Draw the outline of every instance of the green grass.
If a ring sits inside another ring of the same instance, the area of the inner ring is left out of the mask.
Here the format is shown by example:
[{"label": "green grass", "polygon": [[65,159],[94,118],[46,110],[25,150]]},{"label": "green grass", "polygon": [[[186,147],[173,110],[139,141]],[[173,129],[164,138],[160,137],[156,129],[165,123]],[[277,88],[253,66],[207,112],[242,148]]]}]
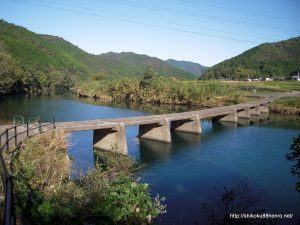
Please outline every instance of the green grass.
[{"label": "green grass", "polygon": [[300,97],[287,97],[289,98],[285,98],[277,100],[273,103],[275,103],[279,105],[290,107],[300,108]]},{"label": "green grass", "polygon": [[[200,108],[205,107],[212,107],[242,103],[253,99],[251,90],[256,89],[256,94],[271,94],[280,92],[295,91],[300,91],[300,83],[295,81],[254,82],[239,82],[217,81],[185,81],[158,76],[148,78],[129,78],[92,81],[87,81],[79,83],[76,87],[76,91],[79,96],[92,97],[106,103],[113,102],[132,102],[140,104],[153,103],[175,105],[183,105],[192,106]],[[300,107],[299,98],[286,98],[271,104],[271,110],[277,113],[293,115],[298,115]]]},{"label": "green grass", "polygon": [[217,106],[233,104],[240,102],[244,102],[246,100],[245,96],[238,91],[238,88],[227,83],[216,81],[183,81],[175,79],[172,79],[160,76],[156,76],[149,79],[131,79],[127,78],[115,80],[88,81],[79,83],[76,87],[76,91],[79,96],[84,96],[96,98],[106,102],[113,101],[123,101],[145,103],[174,104],[172,105],[190,105],[202,107]]},{"label": "green grass", "polygon": [[270,93],[275,91],[300,91],[300,82],[296,81],[274,81],[260,82],[262,81],[257,82],[239,81],[235,82],[227,82],[225,83],[229,83],[234,86],[238,88],[243,89],[249,88],[250,89],[254,88],[258,91],[262,90],[262,92],[266,92]]}]

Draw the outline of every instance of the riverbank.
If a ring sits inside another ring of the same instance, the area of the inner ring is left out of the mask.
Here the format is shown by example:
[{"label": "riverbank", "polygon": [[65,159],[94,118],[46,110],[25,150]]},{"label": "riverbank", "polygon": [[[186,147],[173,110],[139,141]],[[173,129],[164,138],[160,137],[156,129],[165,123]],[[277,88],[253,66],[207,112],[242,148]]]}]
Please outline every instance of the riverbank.
[{"label": "riverbank", "polygon": [[[81,171],[71,171],[71,161],[67,154],[68,139],[64,133],[59,131],[52,131],[33,137],[23,142],[10,158],[12,171],[14,179],[14,193],[16,201],[16,206],[17,217],[25,224],[83,224],[87,223],[92,224],[150,224],[152,220],[160,214],[164,213],[166,207],[162,204],[163,198],[157,196],[153,199],[150,195],[148,184],[137,181],[133,176],[141,167],[130,158],[109,152],[101,152],[97,154],[98,160],[94,168],[84,172],[86,175],[80,173],[77,180],[70,180],[70,174]],[[0,203],[1,208],[3,205],[3,197]]]},{"label": "riverbank", "polygon": [[157,76],[151,78],[137,79],[131,79],[125,78],[117,80],[111,80],[89,81],[79,83],[76,87],[75,90],[78,96],[94,98],[104,102],[121,102],[125,101],[130,102],[160,104],[185,105],[204,107],[210,107],[228,105],[246,102],[250,98],[242,93],[239,93],[238,88],[224,82],[214,81],[185,81],[174,79]]},{"label": "riverbank", "polygon": [[300,97],[288,97],[290,98],[285,98],[277,100],[276,101],[271,103],[269,106],[270,111],[273,113],[284,115],[288,115],[293,116],[300,117]]},{"label": "riverbank", "polygon": [[[111,80],[89,81],[79,83],[76,87],[75,91],[79,97],[88,98],[92,98],[106,103],[115,102],[125,102],[139,104],[152,104],[171,105],[194,106],[201,108],[223,106],[247,102],[253,100],[255,94],[262,94],[283,92],[292,91],[300,91],[300,86],[298,82],[238,82],[230,81],[226,82],[218,81],[184,81],[156,76],[146,79],[130,79],[124,78],[120,80]],[[270,105],[270,110],[275,113],[299,116],[300,108],[299,97],[281,99],[275,102]]]}]

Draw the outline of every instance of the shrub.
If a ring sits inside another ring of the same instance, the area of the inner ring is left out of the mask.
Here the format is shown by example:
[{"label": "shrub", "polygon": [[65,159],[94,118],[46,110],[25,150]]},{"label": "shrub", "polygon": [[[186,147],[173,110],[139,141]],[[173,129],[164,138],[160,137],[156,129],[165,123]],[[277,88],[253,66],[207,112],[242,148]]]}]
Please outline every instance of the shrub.
[{"label": "shrub", "polygon": [[109,152],[97,154],[102,163],[96,164],[95,169],[88,171],[86,175],[81,175],[78,180],[69,180],[70,166],[70,161],[67,155],[67,142],[64,133],[52,131],[29,139],[24,142],[13,157],[13,168],[15,180],[15,194],[17,201],[17,209],[22,218],[24,223],[37,224],[81,224],[85,223],[100,224],[132,224],[151,223],[152,219],[160,214],[165,212],[165,206],[161,204],[163,199],[158,196],[153,200],[149,193],[149,185],[145,183],[141,183],[133,178],[133,173],[137,171],[140,167],[130,158]]},{"label": "shrub", "polygon": [[300,193],[300,133],[297,138],[294,138],[290,146],[290,148],[291,152],[286,155],[286,158],[287,160],[295,162],[291,169],[291,174],[299,178],[296,184],[296,191]]},{"label": "shrub", "polygon": [[211,100],[221,96],[222,97],[226,98],[226,101],[215,101],[218,105],[235,103],[237,99],[231,97],[237,95],[239,96],[238,100],[242,101],[245,99],[241,98],[237,88],[223,82],[215,81],[185,81],[168,78],[155,74],[150,68],[146,73],[144,79],[136,78],[126,78],[115,80],[103,80],[95,82],[88,81],[79,83],[76,87],[76,92],[81,96],[85,96],[97,98],[101,100],[116,101],[126,101],[148,103],[161,103],[165,104],[188,105],[207,106],[211,106]]}]

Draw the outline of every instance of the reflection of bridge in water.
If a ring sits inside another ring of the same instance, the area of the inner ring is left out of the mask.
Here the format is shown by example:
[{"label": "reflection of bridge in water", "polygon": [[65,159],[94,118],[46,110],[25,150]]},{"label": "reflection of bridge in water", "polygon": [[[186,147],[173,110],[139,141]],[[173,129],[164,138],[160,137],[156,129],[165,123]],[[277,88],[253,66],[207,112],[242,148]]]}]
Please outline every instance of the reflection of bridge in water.
[{"label": "reflection of bridge in water", "polygon": [[158,160],[163,161],[168,160],[172,154],[180,154],[181,150],[186,150],[187,146],[193,150],[193,146],[199,146],[200,143],[209,141],[209,140],[213,139],[215,135],[225,130],[232,129],[237,129],[238,127],[242,127],[254,125],[259,125],[263,124],[269,120],[269,117],[267,113],[264,113],[258,116],[251,116],[251,119],[239,118],[237,123],[218,121],[211,123],[211,121],[209,120],[202,121],[202,124],[206,127],[205,131],[205,136],[202,135],[183,132],[171,132],[172,143],[164,143],[153,140],[143,138],[139,140],[139,147],[140,159],[141,163],[148,163],[152,161]]},{"label": "reflection of bridge in water", "polygon": [[251,124],[257,124],[267,118],[268,112],[268,103],[280,98],[298,95],[295,91],[294,93],[284,93],[273,95],[265,95],[263,99],[241,104],[213,108],[187,112],[166,114],[162,115],[154,115],[135,117],[104,119],[84,121],[64,122],[56,123],[57,128],[70,132],[86,130],[94,130],[93,139],[94,147],[103,150],[111,150],[113,146],[118,146],[117,151],[122,154],[127,155],[128,153],[126,135],[126,126],[139,126],[138,137],[142,138],[140,142],[146,149],[152,149],[154,158],[156,153],[162,156],[163,152],[168,156],[168,150],[171,146],[165,145],[164,150],[160,151],[159,150],[163,145],[159,145],[157,141],[169,143],[171,142],[171,130],[180,131],[177,135],[178,136],[182,135],[183,139],[188,137],[186,134],[190,133],[194,135],[201,133],[201,120],[206,119],[211,119],[214,121],[218,121],[226,126],[237,127],[238,125],[247,126]]}]

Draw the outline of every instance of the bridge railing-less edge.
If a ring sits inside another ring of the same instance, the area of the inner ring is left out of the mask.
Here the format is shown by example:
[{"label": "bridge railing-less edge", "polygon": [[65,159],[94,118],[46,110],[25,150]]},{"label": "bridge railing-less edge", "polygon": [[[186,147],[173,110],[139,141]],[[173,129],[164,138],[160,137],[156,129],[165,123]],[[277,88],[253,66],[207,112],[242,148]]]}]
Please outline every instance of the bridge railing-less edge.
[{"label": "bridge railing-less edge", "polygon": [[[42,124],[40,119],[34,124],[30,123],[22,124],[16,124],[11,127],[6,129],[0,136],[0,160],[2,169],[1,170],[1,180],[3,185],[4,191],[5,202],[4,206],[3,219],[3,225],[12,225],[16,224],[15,219],[13,189],[13,177],[7,167],[7,164],[3,155],[4,150],[8,151],[10,148],[10,142],[14,139],[14,149],[16,149],[21,140],[20,136],[26,134],[25,139],[32,137],[43,132],[45,128],[56,129],[55,122],[55,118],[53,118],[53,123],[46,123]],[[18,128],[24,129],[22,130],[24,131],[18,132]]]}]

